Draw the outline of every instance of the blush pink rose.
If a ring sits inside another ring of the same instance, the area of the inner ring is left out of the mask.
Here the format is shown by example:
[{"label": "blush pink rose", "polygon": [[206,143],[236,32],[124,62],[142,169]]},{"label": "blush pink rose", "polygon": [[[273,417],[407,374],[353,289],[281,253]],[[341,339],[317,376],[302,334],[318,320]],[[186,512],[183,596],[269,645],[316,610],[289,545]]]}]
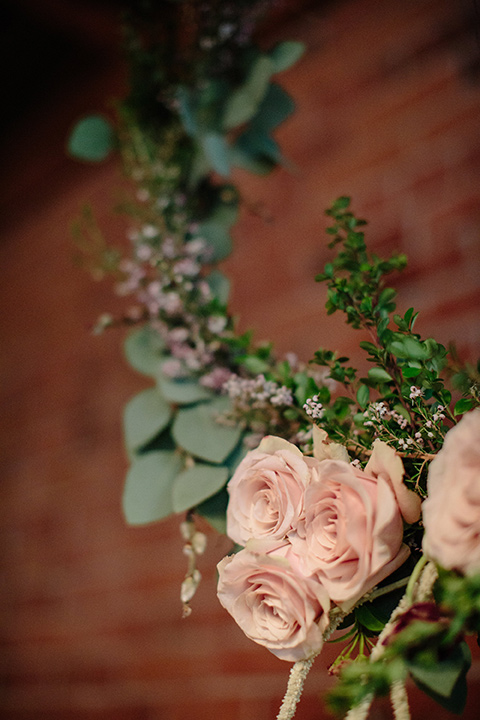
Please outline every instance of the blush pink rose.
[{"label": "blush pink rose", "polygon": [[228,485],[229,499],[227,511],[227,534],[237,543],[244,546],[250,538],[281,541],[295,528],[304,514],[304,492],[311,481],[318,479],[319,462],[313,458],[305,457],[296,446],[283,439],[267,435],[261,442],[258,448],[248,453],[239,465]]},{"label": "blush pink rose", "polygon": [[422,507],[425,532],[423,542],[423,549],[426,555],[447,569],[455,569],[467,575],[471,575],[480,572],[480,410],[475,410],[463,416],[459,423],[448,432],[445,438],[444,445],[430,465],[427,484],[428,496]]},{"label": "blush pink rose", "polygon": [[224,558],[218,565],[219,579],[217,592],[220,602],[232,616],[248,638],[265,647],[280,659],[292,662],[311,657],[320,652],[323,644],[323,635],[329,623],[330,602],[326,591],[316,579],[305,577],[299,570],[296,558],[292,557],[288,545],[264,554],[257,554],[246,549],[242,550],[235,555]]},{"label": "blush pink rose", "polygon": [[[365,593],[403,564],[409,554],[408,548],[402,544],[403,524],[401,509],[388,468],[391,463],[393,472],[398,469],[394,450],[383,443],[375,443],[372,458],[364,471],[340,460],[325,460],[320,463],[319,481],[312,483],[306,488],[305,501],[305,521],[291,537],[293,549],[299,558],[303,571],[317,576],[332,600],[346,610],[353,606]],[[413,509],[407,501],[407,513],[413,520]],[[369,466],[377,471],[368,473]]]}]

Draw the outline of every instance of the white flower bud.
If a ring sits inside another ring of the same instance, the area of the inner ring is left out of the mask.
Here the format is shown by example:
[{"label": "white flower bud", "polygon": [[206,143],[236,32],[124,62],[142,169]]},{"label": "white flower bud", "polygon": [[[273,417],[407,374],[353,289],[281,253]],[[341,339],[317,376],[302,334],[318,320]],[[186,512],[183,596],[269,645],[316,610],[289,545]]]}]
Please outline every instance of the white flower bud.
[{"label": "white flower bud", "polygon": [[182,582],[181,589],[180,597],[182,603],[186,604],[192,599],[195,594],[198,584],[191,575]]},{"label": "white flower bud", "polygon": [[198,555],[202,555],[206,548],[207,542],[207,538],[205,534],[200,531],[195,532],[191,541],[194,552]]}]

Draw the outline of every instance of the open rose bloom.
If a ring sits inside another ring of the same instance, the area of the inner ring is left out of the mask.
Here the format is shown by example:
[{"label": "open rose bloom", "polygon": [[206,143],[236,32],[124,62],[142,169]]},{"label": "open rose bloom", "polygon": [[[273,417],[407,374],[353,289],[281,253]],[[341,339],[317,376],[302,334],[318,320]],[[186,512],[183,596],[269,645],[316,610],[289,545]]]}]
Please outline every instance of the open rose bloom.
[{"label": "open rose bloom", "polygon": [[371,458],[363,471],[351,465],[345,451],[335,444],[329,446],[321,432],[316,434],[314,457],[305,457],[296,446],[280,438],[268,437],[241,462],[228,486],[230,498],[227,514],[227,535],[246,548],[233,557],[224,559],[219,565],[218,598],[250,638],[265,646],[282,659],[291,660],[305,659],[319,652],[323,641],[323,634],[329,623],[328,614],[331,600],[347,612],[367,592],[401,565],[410,552],[403,542],[403,519],[413,523],[420,515],[420,499],[403,484],[403,464],[393,449],[379,441],[375,441]]},{"label": "open rose bloom", "polygon": [[443,447],[430,465],[427,485],[428,495],[422,507],[425,530],[423,542],[423,549],[427,556],[447,569],[453,569],[468,575],[480,573],[480,410],[475,410],[463,416],[460,422],[447,433]]}]

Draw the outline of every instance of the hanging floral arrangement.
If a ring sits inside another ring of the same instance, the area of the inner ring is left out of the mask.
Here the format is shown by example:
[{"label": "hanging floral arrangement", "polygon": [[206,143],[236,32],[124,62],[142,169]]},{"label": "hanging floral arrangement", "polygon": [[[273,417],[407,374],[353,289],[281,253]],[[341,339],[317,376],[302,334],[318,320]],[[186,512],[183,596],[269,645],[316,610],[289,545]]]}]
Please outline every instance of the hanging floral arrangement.
[{"label": "hanging floral arrangement", "polygon": [[396,718],[408,718],[407,677],[443,706],[461,713],[466,695],[469,652],[464,636],[480,629],[480,368],[461,368],[444,346],[415,332],[416,310],[396,311],[396,292],[385,279],[406,266],[406,256],[378,257],[367,250],[365,221],[353,215],[348,197],[338,198],[328,210],[331,259],[316,280],[328,286],[326,312],[343,314],[351,329],[365,331],[370,339],[359,343],[371,366],[364,377],[333,349],[319,349],[308,364],[291,355],[279,359],[270,345],[255,345],[250,333],[239,334],[228,308],[229,281],[217,266],[231,251],[231,233],[242,198],[229,176],[235,166],[263,175],[284,161],[274,130],[294,111],[294,103],[281,86],[281,73],[300,59],[305,47],[291,40],[261,51],[252,38],[255,25],[274,2],[261,1],[161,0],[134,3],[124,18],[124,36],[130,74],[130,95],[117,105],[114,124],[101,115],[82,119],[68,141],[71,155],[97,161],[118,149],[134,193],[124,208],[130,219],[128,254],[90,240],[94,221],[86,214],[75,229],[88,264],[114,276],[117,292],[131,301],[123,317],[101,315],[95,330],[128,325],[125,354],[132,368],[151,379],[151,386],[129,401],[124,414],[125,441],[130,461],[122,502],[127,523],[141,526],[180,512],[188,569],[179,594],[186,616],[201,578],[196,562],[207,541],[195,524],[199,515],[232,540],[232,552],[218,564],[218,599],[249,638],[293,666],[279,719],[293,718],[306,674],[325,642],[334,640],[342,645],[332,669],[339,681],[329,697],[330,707],[352,719],[366,717],[373,697],[390,692]]}]

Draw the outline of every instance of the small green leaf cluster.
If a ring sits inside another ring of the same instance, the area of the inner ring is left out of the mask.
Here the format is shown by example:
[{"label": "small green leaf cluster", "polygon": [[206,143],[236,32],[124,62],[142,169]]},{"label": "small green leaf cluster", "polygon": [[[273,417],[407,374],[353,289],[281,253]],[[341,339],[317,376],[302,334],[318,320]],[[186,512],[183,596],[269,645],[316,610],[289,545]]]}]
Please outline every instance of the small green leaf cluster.
[{"label": "small green leaf cluster", "polygon": [[367,253],[364,232],[358,229],[366,224],[365,220],[357,219],[348,209],[351,199],[341,196],[326,213],[335,223],[326,230],[333,238],[329,244],[330,248],[340,245],[336,258],[325,266],[324,272],[316,277],[316,281],[326,281],[328,289],[326,308],[329,315],[340,309],[346,314],[347,322],[355,328],[365,328],[376,327],[389,317],[389,313],[395,309],[394,299],[397,292],[391,288],[385,288],[383,277],[391,272],[402,270],[406,265],[406,255],[395,255],[385,261],[373,254]]},{"label": "small green leaf cluster", "polygon": [[406,680],[409,675],[419,688],[442,706],[452,712],[461,713],[465,705],[467,692],[466,675],[471,663],[471,657],[468,647],[464,641],[456,640],[452,642],[447,642],[448,630],[443,622],[415,620],[400,632],[389,639],[388,644],[381,657],[372,662],[361,658],[344,666],[341,672],[339,682],[329,694],[327,701],[333,712],[343,714],[367,698],[378,697],[388,694],[393,683]]},{"label": "small green leaf cluster", "polygon": [[464,576],[452,571],[438,568],[439,577],[434,589],[436,602],[444,609],[445,613],[451,615],[451,622],[448,639],[452,641],[464,631],[480,635],[480,575]]},{"label": "small green leaf cluster", "polygon": [[[336,256],[316,279],[327,284],[327,312],[343,311],[352,327],[366,331],[371,339],[359,342],[372,366],[365,377],[358,378],[357,370],[350,366],[346,357],[338,357],[336,353],[322,349],[316,352],[312,362],[328,368],[328,376],[342,385],[347,394],[336,396],[333,407],[326,407],[323,417],[319,422],[332,438],[342,439],[361,455],[361,448],[369,448],[373,439],[378,437],[393,446],[408,458],[432,455],[442,446],[445,433],[458,415],[479,405],[474,383],[468,383],[457,368],[457,377],[463,377],[465,394],[451,410],[452,392],[445,386],[446,376],[445,369],[449,359],[447,349],[432,338],[423,339],[413,330],[418,314],[411,307],[402,315],[396,312],[396,290],[385,285],[385,276],[406,266],[406,258],[402,253],[385,260],[367,251],[363,229],[366,221],[357,219],[349,209],[350,199],[342,196],[326,212],[335,222],[327,231],[333,238],[328,247],[338,247]],[[409,467],[420,489],[425,485],[426,463],[419,468]]]}]

